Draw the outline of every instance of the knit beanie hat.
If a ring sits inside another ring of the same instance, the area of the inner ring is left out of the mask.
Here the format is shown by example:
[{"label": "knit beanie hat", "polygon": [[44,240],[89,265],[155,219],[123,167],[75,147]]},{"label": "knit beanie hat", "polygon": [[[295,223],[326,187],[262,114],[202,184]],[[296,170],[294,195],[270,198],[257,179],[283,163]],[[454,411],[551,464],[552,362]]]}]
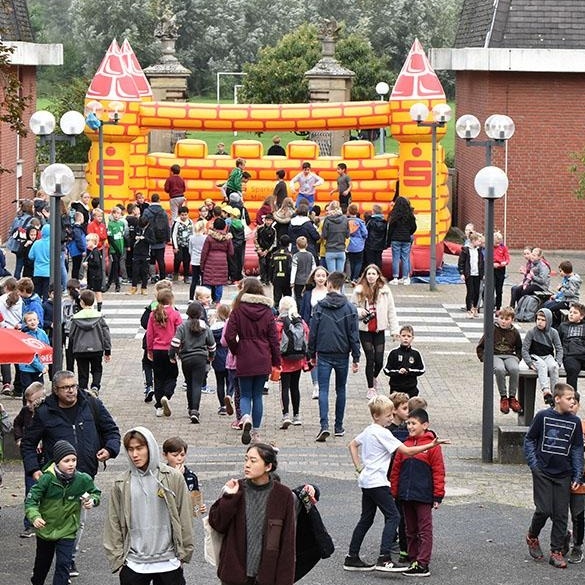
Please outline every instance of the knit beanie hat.
[{"label": "knit beanie hat", "polygon": [[213,226],[214,229],[220,231],[225,229],[226,225],[226,223],[224,219],[220,218],[216,218],[214,221]]},{"label": "knit beanie hat", "polygon": [[53,450],[53,460],[56,465],[64,458],[69,455],[77,455],[76,450],[68,441],[60,440],[55,443]]}]

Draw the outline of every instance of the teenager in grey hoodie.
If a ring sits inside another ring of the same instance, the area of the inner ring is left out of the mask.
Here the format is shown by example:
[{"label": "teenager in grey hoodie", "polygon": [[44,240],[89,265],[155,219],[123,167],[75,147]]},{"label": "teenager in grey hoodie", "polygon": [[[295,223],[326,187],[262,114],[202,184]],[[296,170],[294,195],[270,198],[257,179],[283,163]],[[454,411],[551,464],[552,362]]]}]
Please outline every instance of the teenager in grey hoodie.
[{"label": "teenager in grey hoodie", "polygon": [[552,327],[552,313],[547,307],[536,312],[536,326],[526,333],[522,346],[522,358],[528,367],[537,372],[539,389],[543,392],[544,401],[552,407],[552,390],[558,381],[559,377],[559,368],[562,364],[563,356],[563,350],[558,331]]},{"label": "teenager in grey hoodie", "polygon": [[151,432],[144,427],[138,426],[124,434],[123,442],[129,461],[129,470],[115,480],[109,503],[103,538],[104,547],[113,572],[119,572],[120,585],[159,583],[163,585],[185,585],[182,564],[190,561],[193,551],[193,537],[191,504],[186,484],[181,473],[160,461],[159,448]]}]

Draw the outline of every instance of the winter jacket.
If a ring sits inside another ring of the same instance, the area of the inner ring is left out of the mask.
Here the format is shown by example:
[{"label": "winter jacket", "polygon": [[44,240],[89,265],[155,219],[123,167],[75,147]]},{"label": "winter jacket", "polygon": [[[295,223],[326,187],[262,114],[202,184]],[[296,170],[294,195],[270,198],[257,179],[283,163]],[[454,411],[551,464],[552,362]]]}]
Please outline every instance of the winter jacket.
[{"label": "winter jacket", "polygon": [[267,214],[272,213],[273,209],[272,208],[269,204],[263,204],[258,210],[256,214],[255,223],[256,226],[262,226],[263,224],[264,218]]},{"label": "winter jacket", "polygon": [[270,374],[272,367],[279,367],[281,363],[280,350],[272,308],[272,300],[262,295],[243,294],[239,306],[233,310],[225,328],[225,337],[230,350],[237,359],[237,366],[236,370],[238,376],[258,376]]},{"label": "winter jacket", "polygon": [[320,354],[335,354],[339,357],[345,357],[351,353],[354,363],[359,363],[360,355],[360,343],[358,329],[358,320],[356,308],[340,292],[329,292],[324,299],[319,302],[314,309],[310,324],[310,331],[308,349],[311,359]]},{"label": "winter jacket", "polygon": [[273,284],[277,281],[288,284],[290,283],[292,267],[292,256],[287,247],[279,247],[274,250],[270,258],[270,268],[269,272],[270,276],[270,280]]},{"label": "winter jacket", "polygon": [[350,235],[347,217],[341,214],[339,209],[339,213],[327,215],[324,220],[321,234],[326,246],[326,252],[341,252],[345,251],[346,245],[346,240]]},{"label": "winter jacket", "polygon": [[69,333],[69,346],[74,354],[98,352],[104,352],[107,356],[111,355],[111,340],[109,328],[102,314],[94,308],[83,308],[72,316]]},{"label": "winter jacket", "polygon": [[316,255],[317,248],[316,245],[320,238],[320,235],[312,221],[306,216],[296,215],[291,219],[288,234],[291,239],[292,249],[293,253],[297,251],[296,244],[296,239],[301,236],[305,236],[307,239],[307,249]]},{"label": "winter jacket", "polygon": [[8,232],[8,236],[6,240],[6,247],[11,251],[15,253],[19,251],[20,245],[19,239],[12,237],[19,228],[26,229],[29,223],[33,216],[27,213],[23,213],[19,212],[16,216],[11,225]]},{"label": "winter jacket", "polygon": [[[396,312],[395,305],[392,293],[389,286],[385,285],[378,291],[378,297],[374,306],[375,308],[377,324],[377,331],[389,330],[392,335],[399,335],[399,323]],[[359,320],[359,331],[369,331],[368,324],[362,321],[365,315],[374,308],[369,303],[366,297],[362,295],[363,289],[363,285],[357,285],[354,289],[351,302],[356,306]]]},{"label": "winter jacket", "polygon": [[364,221],[361,218],[349,216],[348,220],[349,234],[350,240],[347,249],[347,253],[356,253],[364,251],[365,244],[368,234],[368,230]]},{"label": "winter jacket", "polygon": [[99,221],[95,220],[90,221],[87,227],[87,234],[94,233],[98,235],[98,244],[97,248],[102,252],[106,246],[107,247],[108,238],[106,225],[102,222],[97,222]]},{"label": "winter jacket", "polygon": [[[504,329],[498,323],[494,323],[494,355],[511,355],[521,359],[522,355],[522,340],[519,332],[514,326]],[[477,346],[476,351],[478,357],[483,363],[485,348],[485,336],[482,336]]]},{"label": "winter jacket", "polygon": [[[462,247],[458,260],[458,270],[460,274],[467,278],[471,275],[470,247]],[[485,269],[484,249],[480,247],[477,248],[478,258],[478,266],[479,278],[482,279],[484,275]]]},{"label": "winter jacket", "polygon": [[34,264],[34,277],[50,277],[50,225],[46,223],[41,229],[41,239],[34,242],[32,245],[28,254],[29,258]]},{"label": "winter jacket", "polygon": [[245,229],[242,220],[238,219],[232,219],[229,228],[229,232],[232,236],[232,243],[235,249],[241,249],[245,244]]},{"label": "winter jacket", "polygon": [[387,222],[381,214],[373,214],[366,224],[368,234],[365,241],[365,249],[376,251],[383,250],[389,246],[387,235],[388,229]]},{"label": "winter jacket", "polygon": [[563,347],[564,357],[575,356],[581,357],[585,356],[585,320],[578,323],[573,323],[569,321],[560,323],[559,332],[560,339]]},{"label": "winter jacket", "polygon": [[216,347],[216,343],[212,332],[204,321],[199,320],[201,331],[197,333],[192,332],[190,326],[192,320],[188,320],[178,327],[171,341],[171,345],[169,351],[169,357],[176,360],[177,354],[183,363],[188,363],[192,357],[204,357],[210,360],[213,359]]},{"label": "winter jacket", "polygon": [[[186,484],[182,474],[159,460],[159,448],[151,432],[143,427],[136,427],[135,430],[141,433],[147,440],[149,451],[149,461],[146,473],[155,477],[158,487],[157,492],[144,494],[144,497],[163,499],[170,518],[174,554],[183,563],[190,562],[194,549],[192,507]],[[130,549],[132,534],[132,503],[131,474],[137,469],[129,459],[129,469],[115,479],[111,492],[103,535],[103,541],[106,556],[114,573],[124,565]],[[148,539],[150,534],[142,532],[137,538]]]},{"label": "winter jacket", "polygon": [[[445,467],[441,447],[437,446],[414,456],[409,456],[396,452],[390,476],[392,495],[402,501],[412,501],[433,504],[434,502],[441,503],[445,495]],[[431,431],[426,430],[421,436],[414,437],[410,436],[404,441],[404,445],[410,447],[432,443],[436,435]]]},{"label": "winter jacket", "polygon": [[216,345],[215,355],[211,364],[214,371],[221,372],[225,372],[226,368],[226,362],[228,351],[227,347],[223,346],[221,342],[222,337],[225,326],[225,322],[221,321],[217,321],[210,326]]},{"label": "winter jacket", "polygon": [[72,239],[67,245],[68,250],[71,257],[76,257],[84,254],[86,250],[87,246],[86,239],[86,235],[82,225],[80,224],[73,224],[72,229]]},{"label": "winter jacket", "polygon": [[494,246],[493,258],[494,264],[494,268],[504,268],[510,264],[510,258],[509,251],[506,245],[502,243]]},{"label": "winter jacket", "polygon": [[146,334],[146,345],[148,351],[161,350],[168,351],[171,345],[171,341],[175,335],[178,328],[183,322],[180,312],[176,308],[167,305],[164,308],[167,318],[165,325],[159,324],[155,319],[155,312],[154,307],[148,319]]},{"label": "winter jacket", "polygon": [[547,408],[536,413],[524,441],[524,454],[529,468],[533,471],[539,471],[550,477],[559,478],[570,476],[572,482],[581,482],[583,473],[583,435],[581,421],[576,415],[568,413],[563,415],[553,408]]},{"label": "winter jacket", "polygon": [[561,302],[563,301],[569,303],[579,301],[580,287],[582,283],[581,277],[578,274],[574,273],[573,274],[564,276],[558,291],[554,296],[554,301]]},{"label": "winter jacket", "polygon": [[532,356],[544,356],[549,355],[553,356],[559,365],[562,365],[563,355],[563,350],[559,334],[552,326],[552,312],[548,309],[544,308],[539,310],[537,314],[542,313],[546,320],[546,326],[544,330],[540,330],[536,326],[527,332],[522,344],[522,358],[526,364],[530,367],[533,362]]},{"label": "winter jacket", "polygon": [[192,220],[188,218],[185,222],[178,218],[173,224],[171,232],[171,241],[174,249],[183,248],[188,247],[190,238],[193,234],[194,229]]},{"label": "winter jacket", "polygon": [[[279,482],[272,480],[273,484],[267,501],[261,559],[255,581],[256,585],[293,585],[295,566],[295,511],[294,497],[290,490]],[[224,535],[217,574],[222,583],[229,585],[241,585],[247,582],[246,563],[247,536],[246,531],[246,504],[244,480],[239,480],[240,487],[236,494],[223,494],[211,507],[209,514],[209,523],[216,530]]]},{"label": "winter jacket", "polygon": [[277,245],[277,232],[274,223],[271,225],[261,225],[256,229],[255,236],[255,247],[256,251],[272,251]]},{"label": "winter jacket", "polygon": [[[145,229],[145,235],[152,249],[164,249],[170,238],[169,221],[168,215],[159,203],[153,203],[143,212],[143,216],[149,222]],[[166,224],[166,228],[164,236],[160,239],[156,239],[155,227],[158,223],[162,226]]]},{"label": "winter jacket", "polygon": [[42,517],[46,522],[45,526],[36,530],[37,537],[50,541],[54,541],[62,539],[74,540],[80,526],[81,504],[81,496],[87,493],[93,502],[94,507],[99,505],[101,497],[101,491],[95,486],[91,476],[86,473],[76,471],[71,482],[67,484],[62,483],[56,475],[54,462],[48,468],[39,479],[31,488],[25,500],[25,514],[28,520],[32,523],[37,519]]},{"label": "winter jacket", "polygon": [[233,256],[234,252],[231,235],[221,231],[210,229],[203,245],[200,268],[203,274],[203,283],[206,285],[223,285],[227,284],[228,278],[228,257]]},{"label": "winter jacket", "polygon": [[417,226],[415,217],[412,215],[404,221],[393,221],[391,218],[388,224],[388,242],[410,242],[414,233],[416,232]]},{"label": "winter jacket", "polygon": [[541,288],[541,290],[548,290],[550,283],[550,266],[544,258],[540,258],[532,263],[532,267],[530,272],[529,283],[537,286]]},{"label": "winter jacket", "polygon": [[290,223],[294,214],[294,209],[288,208],[281,208],[274,211],[275,226],[277,233],[277,243],[280,237],[285,234],[289,235],[290,227]]},{"label": "winter jacket", "polygon": [[[39,373],[43,372],[45,366],[36,354],[32,362],[28,364],[19,364],[19,370],[26,372]],[[22,331],[28,335],[46,344],[50,345],[50,341],[47,335],[43,329],[41,329],[42,323],[33,331],[25,327]]]},{"label": "winter jacket", "polygon": [[225,188],[228,193],[235,192],[242,193],[242,182],[243,172],[240,167],[235,167],[230,173],[229,177],[225,184]]},{"label": "winter jacket", "polygon": [[[22,316],[28,312],[35,312],[39,319],[39,323],[44,323],[44,311],[42,306],[42,302],[40,298],[37,293],[33,293],[30,297],[26,298],[22,297]],[[22,321],[22,325],[25,326],[24,321]]]},{"label": "winter jacket", "polygon": [[[285,373],[294,372],[302,369],[306,361],[306,356],[282,356],[282,372]],[[282,339],[284,324],[282,317],[276,319],[277,336],[279,345],[279,347]],[[306,322],[302,321],[304,333],[305,341],[308,341],[309,332],[309,328]]]},{"label": "winter jacket", "polygon": [[[406,392],[410,396],[414,395],[413,391],[417,389],[417,378],[425,373],[425,366],[422,356],[419,351],[412,346],[408,347],[400,345],[400,346],[390,351],[383,371],[390,379],[389,381],[392,392]],[[400,374],[399,370],[403,368],[407,370],[407,374]]]},{"label": "winter jacket", "polygon": [[47,460],[52,460],[54,444],[59,440],[66,440],[76,448],[78,461],[77,469],[94,477],[98,470],[97,452],[103,448],[108,450],[112,458],[117,457],[120,449],[120,435],[118,427],[110,414],[101,401],[79,389],[76,402],[75,420],[72,422],[63,409],[59,407],[57,397],[53,394],[49,396],[36,408],[32,423],[25,433],[21,446],[25,473],[29,476],[39,470],[36,447],[41,439]]}]

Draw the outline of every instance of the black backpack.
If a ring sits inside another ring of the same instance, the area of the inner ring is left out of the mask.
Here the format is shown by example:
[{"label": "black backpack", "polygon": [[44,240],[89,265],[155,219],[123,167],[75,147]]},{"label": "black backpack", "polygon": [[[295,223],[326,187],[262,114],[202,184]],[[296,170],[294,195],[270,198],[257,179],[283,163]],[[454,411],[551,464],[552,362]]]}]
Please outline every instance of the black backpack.
[{"label": "black backpack", "polygon": [[170,237],[170,232],[168,218],[167,213],[161,212],[155,214],[152,220],[154,238],[157,243],[165,243],[169,241]]},{"label": "black backpack", "polygon": [[302,319],[299,316],[292,319],[283,316],[280,320],[283,325],[280,347],[281,355],[287,357],[304,357],[307,353],[307,343]]}]

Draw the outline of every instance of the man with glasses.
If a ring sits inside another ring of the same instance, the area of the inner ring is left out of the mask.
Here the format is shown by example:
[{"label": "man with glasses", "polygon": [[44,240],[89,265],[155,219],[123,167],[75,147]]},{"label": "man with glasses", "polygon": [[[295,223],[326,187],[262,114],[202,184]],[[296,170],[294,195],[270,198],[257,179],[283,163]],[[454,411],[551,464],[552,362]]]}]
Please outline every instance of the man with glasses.
[{"label": "man with glasses", "polygon": [[[87,473],[93,478],[97,474],[99,463],[118,456],[121,440],[119,428],[111,415],[101,401],[83,390],[79,390],[77,381],[73,372],[65,370],[54,373],[52,383],[52,393],[36,408],[32,423],[25,433],[21,443],[21,451],[26,475],[31,476],[36,482],[42,474],[37,456],[37,447],[41,441],[46,461],[53,460],[53,449],[56,441],[65,440],[74,446],[77,453],[77,470]],[[79,575],[73,559],[70,575],[75,576]],[[83,526],[81,526],[76,540],[80,539]]]}]

